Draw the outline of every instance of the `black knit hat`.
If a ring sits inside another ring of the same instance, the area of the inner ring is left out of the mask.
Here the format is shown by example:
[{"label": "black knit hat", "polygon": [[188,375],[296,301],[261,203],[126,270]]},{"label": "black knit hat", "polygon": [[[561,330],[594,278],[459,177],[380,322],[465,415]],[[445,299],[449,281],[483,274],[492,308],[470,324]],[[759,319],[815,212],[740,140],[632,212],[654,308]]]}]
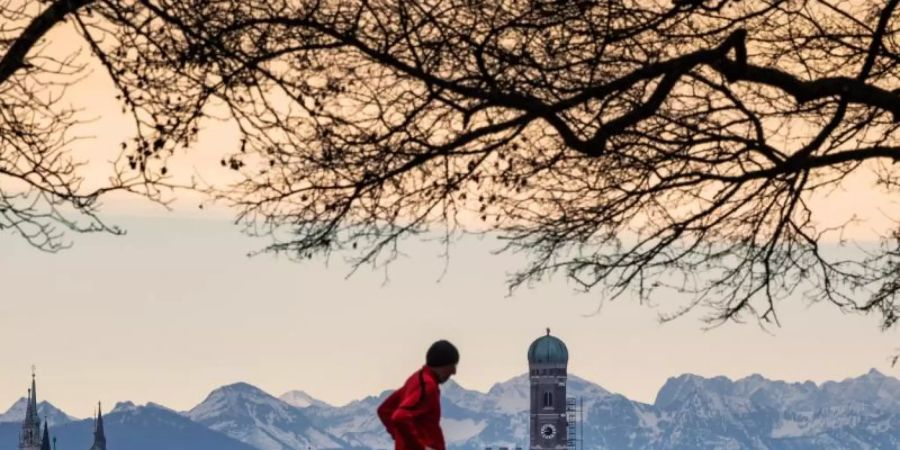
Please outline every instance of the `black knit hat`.
[{"label": "black knit hat", "polygon": [[428,366],[435,367],[457,364],[459,360],[459,353],[456,347],[448,341],[444,340],[439,340],[432,344],[428,350],[426,356],[426,363]]}]

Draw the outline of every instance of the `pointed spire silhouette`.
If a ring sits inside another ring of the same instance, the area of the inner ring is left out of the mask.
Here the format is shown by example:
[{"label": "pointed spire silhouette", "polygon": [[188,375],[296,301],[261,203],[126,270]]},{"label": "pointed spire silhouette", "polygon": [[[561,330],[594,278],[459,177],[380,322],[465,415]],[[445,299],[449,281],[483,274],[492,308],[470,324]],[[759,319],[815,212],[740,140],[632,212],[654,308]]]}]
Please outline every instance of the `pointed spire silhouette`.
[{"label": "pointed spire silhouette", "polygon": [[37,409],[36,390],[36,380],[35,367],[32,365],[32,382],[31,387],[28,391],[28,399],[26,408],[25,421],[37,424],[37,430],[40,431],[40,422]]},{"label": "pointed spire silhouette", "polygon": [[52,450],[50,443],[50,439],[49,435],[48,424],[46,417],[45,417],[43,430],[43,434],[41,442],[41,450]]},{"label": "pointed spire silhouette", "polygon": [[36,377],[35,368],[36,367],[32,366],[32,386],[30,390],[30,398],[29,400],[33,408],[33,412],[37,417],[37,412],[36,389]]},{"label": "pointed spire silhouette", "polygon": [[98,407],[97,416],[95,424],[94,437],[94,442],[90,450],[106,450],[106,440],[104,430],[102,414],[102,404],[98,401]]},{"label": "pointed spire silhouette", "polygon": [[33,394],[33,387],[28,390],[28,396],[26,409],[25,416],[25,420],[26,422],[33,418],[35,412],[34,410],[32,392]]},{"label": "pointed spire silhouette", "polygon": [[41,446],[41,433],[40,420],[37,409],[36,390],[36,379],[34,366],[32,366],[32,382],[31,387],[28,391],[28,395],[26,407],[25,417],[22,423],[22,429],[19,436],[19,450],[39,450]]}]

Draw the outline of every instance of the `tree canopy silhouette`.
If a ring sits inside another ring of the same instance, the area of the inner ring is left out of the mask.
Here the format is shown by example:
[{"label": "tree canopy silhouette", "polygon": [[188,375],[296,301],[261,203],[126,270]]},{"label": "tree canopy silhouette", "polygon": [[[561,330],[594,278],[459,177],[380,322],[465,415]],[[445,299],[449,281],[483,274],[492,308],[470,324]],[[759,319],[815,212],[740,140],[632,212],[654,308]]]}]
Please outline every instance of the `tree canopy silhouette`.
[{"label": "tree canopy silhouette", "polygon": [[[366,0],[343,1],[71,0],[42,2],[27,27],[3,30],[5,54],[0,62],[3,119],[0,176],[23,179],[49,205],[62,201],[85,213],[95,195],[77,196],[48,157],[64,150],[64,141],[33,129],[19,136],[10,124],[27,128],[36,114],[63,130],[71,116],[49,113],[53,101],[29,103],[39,85],[29,81],[52,69],[35,62],[28,49],[56,22],[71,21],[107,71],[138,128],[136,140],[124,148],[119,189],[150,188],[166,180],[165,156],[180,146],[189,147],[213,104],[226,110],[243,135],[239,152],[222,156],[222,165],[241,174],[238,184],[210,187],[210,194],[230,202],[246,231],[275,238],[269,249],[302,258],[341,249],[352,253],[357,264],[379,264],[392,259],[403,236],[442,230],[446,238],[465,231],[499,232],[510,251],[525,253],[528,262],[510,279],[513,287],[559,273],[610,298],[634,292],[644,301],[680,292],[690,296],[682,311],[703,305],[713,323],[750,317],[777,322],[776,304],[792,294],[832,303],[843,310],[878,313],[885,328],[896,323],[900,290],[900,230],[885,229],[871,239],[880,243],[858,257],[826,249],[841,231],[824,225],[809,201],[863,173],[874,173],[885,197],[896,193],[900,150],[900,18],[896,0],[857,2],[834,0],[510,0]],[[5,217],[48,224],[60,217],[34,217],[5,197]]]}]

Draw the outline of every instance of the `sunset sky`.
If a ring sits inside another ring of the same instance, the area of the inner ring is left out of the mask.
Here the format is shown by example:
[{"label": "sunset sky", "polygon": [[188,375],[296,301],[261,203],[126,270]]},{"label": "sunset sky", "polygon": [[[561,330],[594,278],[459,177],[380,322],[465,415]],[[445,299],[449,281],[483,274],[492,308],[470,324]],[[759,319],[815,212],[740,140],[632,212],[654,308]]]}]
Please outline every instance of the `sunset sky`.
[{"label": "sunset sky", "polygon": [[[626,298],[602,307],[599,293],[580,294],[561,277],[508,295],[506,276],[525,262],[520,256],[491,254],[502,245],[493,237],[466,237],[453,245],[448,260],[439,244],[416,240],[404,241],[403,256],[386,271],[363,269],[352,276],[341,255],[298,263],[267,254],[249,258],[245,255],[266,245],[267,240],[246,238],[230,223],[231,213],[220,206],[199,210],[197,197],[183,193],[171,212],[131,197],[107,199],[104,211],[110,222],[127,228],[127,236],[68,235],[75,247],[57,254],[42,253],[6,231],[0,235],[0,412],[27,392],[32,364],[37,365],[39,397],[78,417],[88,417],[98,399],[110,408],[117,401],[156,402],[181,411],[197,404],[215,387],[244,380],[274,395],[298,388],[335,406],[394,387],[423,362],[426,347],[440,337],[456,342],[462,354],[457,380],[464,387],[481,390],[526,372],[526,347],[548,327],[569,345],[570,372],[636,400],[651,402],[666,378],[687,372],[736,378],[758,373],[773,379],[822,381],[857,376],[874,367],[895,377],[900,371],[888,362],[900,347],[898,331],[880,332],[876,317],[842,315],[828,304],[807,305],[797,297],[779,307],[783,327],[762,331],[756,323],[730,324],[706,332],[697,315],[660,325],[657,314],[685,298],[668,298],[657,310]],[[122,139],[129,136],[128,121],[119,114],[106,79],[96,72],[72,90],[66,99],[97,119],[81,128],[86,140],[75,143],[74,155],[91,161],[91,176],[103,180]],[[870,193],[864,177],[849,189],[812,202],[823,221],[839,223],[856,211],[862,220],[850,235],[866,238],[874,228],[882,231],[893,205]],[[219,155],[236,147],[237,135],[227,123],[206,123],[193,153],[178,156],[172,170],[178,178],[201,174],[216,181]],[[62,30],[52,38],[62,46],[69,41]]]}]

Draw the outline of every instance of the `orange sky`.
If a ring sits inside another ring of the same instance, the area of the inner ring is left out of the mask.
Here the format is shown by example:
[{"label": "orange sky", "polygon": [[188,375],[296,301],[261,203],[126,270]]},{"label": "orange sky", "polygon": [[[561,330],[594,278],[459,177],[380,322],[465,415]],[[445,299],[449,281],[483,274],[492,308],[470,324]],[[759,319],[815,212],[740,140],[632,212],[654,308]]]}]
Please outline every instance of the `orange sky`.
[{"label": "orange sky", "polygon": [[[843,316],[826,307],[786,303],[781,316],[785,327],[768,335],[753,325],[729,325],[706,333],[692,317],[661,327],[653,310],[625,302],[606,306],[601,314],[585,317],[598,306],[597,295],[578,295],[561,279],[506,297],[504,275],[523,262],[514,256],[490,256],[498,243],[468,238],[455,247],[446,277],[439,249],[424,243],[408,243],[410,257],[391,266],[388,285],[382,272],[363,271],[346,280],[347,268],[337,257],[326,265],[321,259],[299,264],[268,256],[246,259],[243,254],[266,243],[242,237],[227,222],[229,211],[197,211],[198,196],[186,194],[171,213],[130,197],[106,199],[105,211],[130,230],[128,236],[71,236],[77,246],[59,255],[44,255],[5,234],[0,240],[0,281],[5,286],[0,315],[0,342],[6,343],[0,373],[0,410],[26,392],[31,363],[39,365],[39,394],[74,415],[88,416],[96,399],[108,405],[120,400],[155,401],[177,409],[190,408],[218,385],[247,380],[276,395],[291,389],[302,389],[336,405],[395,386],[421,361],[424,349],[432,339],[449,338],[460,346],[463,356],[457,380],[466,387],[485,390],[493,384],[524,372],[526,346],[549,326],[570,345],[572,372],[637,400],[649,401],[667,377],[687,372],[738,377],[758,372],[772,378],[819,381],[859,375],[872,367],[896,375],[886,360],[898,346],[897,332],[881,333],[872,318]],[[101,179],[110,173],[108,163],[130,130],[101,72],[85,79],[68,99],[98,119],[83,130],[94,138],[78,143],[74,153],[92,161],[90,177]],[[813,200],[822,222],[844,221],[854,211],[863,221],[852,229],[852,236],[867,239],[888,224],[886,217],[897,209],[884,195],[873,193],[870,179],[859,177],[846,190]],[[226,123],[206,123],[197,147],[170,168],[177,178],[197,174],[214,183],[228,174],[217,165],[223,149],[237,148],[236,131]],[[53,42],[74,42],[59,33]]]}]

